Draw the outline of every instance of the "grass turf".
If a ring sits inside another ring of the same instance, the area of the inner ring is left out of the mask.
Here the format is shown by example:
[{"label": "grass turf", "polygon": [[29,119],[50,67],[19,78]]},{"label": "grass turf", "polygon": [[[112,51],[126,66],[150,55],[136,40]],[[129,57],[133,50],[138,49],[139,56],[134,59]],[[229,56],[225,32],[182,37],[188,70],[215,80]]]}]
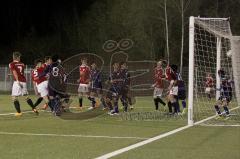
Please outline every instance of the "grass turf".
[{"label": "grass turf", "polygon": [[[108,138],[61,136],[31,136],[7,134],[0,134],[0,146],[1,158],[7,159],[22,158],[26,159],[35,158],[84,158],[93,158],[112,151],[125,147],[143,140],[138,138],[149,138],[172,130],[182,126],[186,125],[186,118],[170,118],[163,120],[149,121],[121,120],[120,116],[116,117],[112,117],[105,114],[97,117],[86,120],[64,120],[58,117],[54,117],[49,113],[42,111],[38,117],[31,113],[25,114],[21,117],[17,118],[12,115],[0,116],[0,122],[1,128],[0,132],[21,133],[46,134],[82,135],[96,136],[125,137],[140,137],[127,139],[120,138],[114,139]],[[239,157],[239,152],[235,150],[240,148],[239,142],[240,136],[239,127],[235,128],[224,127],[219,128],[205,127],[195,127],[168,137],[115,157],[118,158],[141,158],[181,158],[181,156],[186,156],[183,158],[191,158],[191,156],[196,156],[199,158],[220,158],[218,157],[230,148],[231,158]],[[151,97],[137,98],[137,103],[133,112],[144,112],[153,110],[153,103]],[[0,114],[12,112],[15,112],[11,102],[11,97],[7,95],[0,95]],[[23,99],[20,100],[23,111],[30,110]],[[77,99],[73,99],[72,107],[77,105]],[[213,155],[216,151],[214,150],[219,150],[219,155]],[[214,144],[213,150],[208,148]],[[32,100],[36,100],[35,96]]]}]

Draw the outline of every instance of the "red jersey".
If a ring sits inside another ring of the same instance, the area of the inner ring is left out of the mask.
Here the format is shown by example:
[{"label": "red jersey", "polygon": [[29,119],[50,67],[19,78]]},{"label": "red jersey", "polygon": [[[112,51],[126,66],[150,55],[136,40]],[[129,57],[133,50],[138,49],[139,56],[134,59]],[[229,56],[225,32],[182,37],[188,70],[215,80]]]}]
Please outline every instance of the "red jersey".
[{"label": "red jersey", "polygon": [[32,70],[31,75],[32,79],[37,85],[45,81],[47,81],[47,78],[45,76],[38,78],[38,75],[43,73],[43,72],[45,68],[42,67],[38,67],[40,68],[34,69]]},{"label": "red jersey", "polygon": [[42,67],[45,69],[48,65],[49,64],[46,63],[42,64]]},{"label": "red jersey", "polygon": [[211,76],[207,76],[206,78],[206,82],[205,83],[206,87],[213,87],[214,81],[212,77]]},{"label": "red jersey", "polygon": [[[18,81],[22,82],[26,82],[26,77],[25,79],[24,72],[25,66],[22,62],[18,61],[15,61],[15,60],[9,64],[9,67],[12,73],[14,70],[15,70],[17,74],[18,77]],[[13,76],[14,77],[14,81],[16,81],[15,77]]]},{"label": "red jersey", "polygon": [[177,79],[177,75],[172,69],[170,66],[167,66],[165,75],[167,80],[169,81]]},{"label": "red jersey", "polygon": [[90,80],[90,68],[86,65],[82,65],[79,67],[80,77],[80,83],[83,84],[88,84]]},{"label": "red jersey", "polygon": [[154,69],[154,77],[155,87],[159,88],[163,88],[163,83],[162,78],[164,78],[164,72],[162,68],[155,67],[157,68]]}]

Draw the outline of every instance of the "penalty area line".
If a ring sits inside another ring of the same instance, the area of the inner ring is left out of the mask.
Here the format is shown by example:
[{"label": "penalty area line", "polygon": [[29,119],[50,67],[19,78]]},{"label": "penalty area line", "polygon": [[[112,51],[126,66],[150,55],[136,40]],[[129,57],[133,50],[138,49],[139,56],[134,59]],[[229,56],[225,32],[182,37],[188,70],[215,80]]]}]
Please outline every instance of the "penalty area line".
[{"label": "penalty area line", "polygon": [[[177,133],[192,127],[195,125],[198,125],[204,122],[212,119],[216,117],[216,115],[212,116],[208,118],[207,118],[195,123],[193,126],[191,125],[184,126],[176,129],[154,137],[148,139],[137,143],[120,149],[114,151],[103,155],[95,158],[96,159],[108,159],[110,158],[126,152],[137,148],[153,142],[160,139],[164,138]],[[240,108],[239,106],[237,107],[230,110],[230,111]]]},{"label": "penalty area line", "polygon": [[14,135],[31,136],[40,136],[57,137],[69,137],[86,138],[98,138],[115,139],[130,139],[145,140],[150,138],[139,137],[123,136],[102,136],[88,135],[74,134],[76,135],[72,134],[46,134],[40,133],[42,134],[38,133],[26,133],[10,132],[0,132],[0,135]]}]

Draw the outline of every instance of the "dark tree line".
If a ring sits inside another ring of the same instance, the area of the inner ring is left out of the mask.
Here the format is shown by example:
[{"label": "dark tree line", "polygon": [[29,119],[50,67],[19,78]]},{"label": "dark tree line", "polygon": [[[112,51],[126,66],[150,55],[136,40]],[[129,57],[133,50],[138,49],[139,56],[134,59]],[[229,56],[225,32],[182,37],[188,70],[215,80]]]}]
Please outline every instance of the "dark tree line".
[{"label": "dark tree line", "polygon": [[[134,40],[134,47],[127,52],[133,60],[166,58],[166,33],[164,7],[164,0],[88,0],[84,3],[79,1],[50,1],[34,3],[30,1],[25,1],[15,0],[6,5],[11,7],[2,7],[1,12],[2,25],[1,30],[3,31],[0,40],[0,49],[1,63],[4,64],[8,63],[13,50],[18,50],[22,52],[24,56],[24,63],[32,64],[33,59],[46,55],[56,53],[60,54],[63,59],[77,53],[84,52],[96,53],[108,59],[110,55],[103,52],[102,46],[105,41],[110,39],[118,41],[123,38],[128,38]],[[237,35],[240,35],[240,1],[236,0],[191,0],[184,13],[184,47],[183,52],[184,56],[183,63],[187,66],[188,58],[188,20],[189,16],[222,17],[231,17],[232,32]],[[167,0],[167,13],[168,23],[170,62],[180,64],[180,59],[182,32],[182,21],[179,9],[181,2],[186,0]]]}]

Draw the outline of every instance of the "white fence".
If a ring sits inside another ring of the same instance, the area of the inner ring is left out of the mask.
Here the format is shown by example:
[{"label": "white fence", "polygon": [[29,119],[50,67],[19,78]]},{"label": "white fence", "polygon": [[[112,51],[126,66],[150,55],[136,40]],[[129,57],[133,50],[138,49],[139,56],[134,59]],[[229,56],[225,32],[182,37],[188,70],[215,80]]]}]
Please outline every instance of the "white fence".
[{"label": "white fence", "polygon": [[[10,71],[8,66],[0,66],[0,91],[11,91],[13,81],[13,77],[11,71]],[[25,76],[27,80],[27,84],[28,90],[33,90],[31,75],[31,72],[32,68],[28,66],[26,66],[25,71]]]}]

